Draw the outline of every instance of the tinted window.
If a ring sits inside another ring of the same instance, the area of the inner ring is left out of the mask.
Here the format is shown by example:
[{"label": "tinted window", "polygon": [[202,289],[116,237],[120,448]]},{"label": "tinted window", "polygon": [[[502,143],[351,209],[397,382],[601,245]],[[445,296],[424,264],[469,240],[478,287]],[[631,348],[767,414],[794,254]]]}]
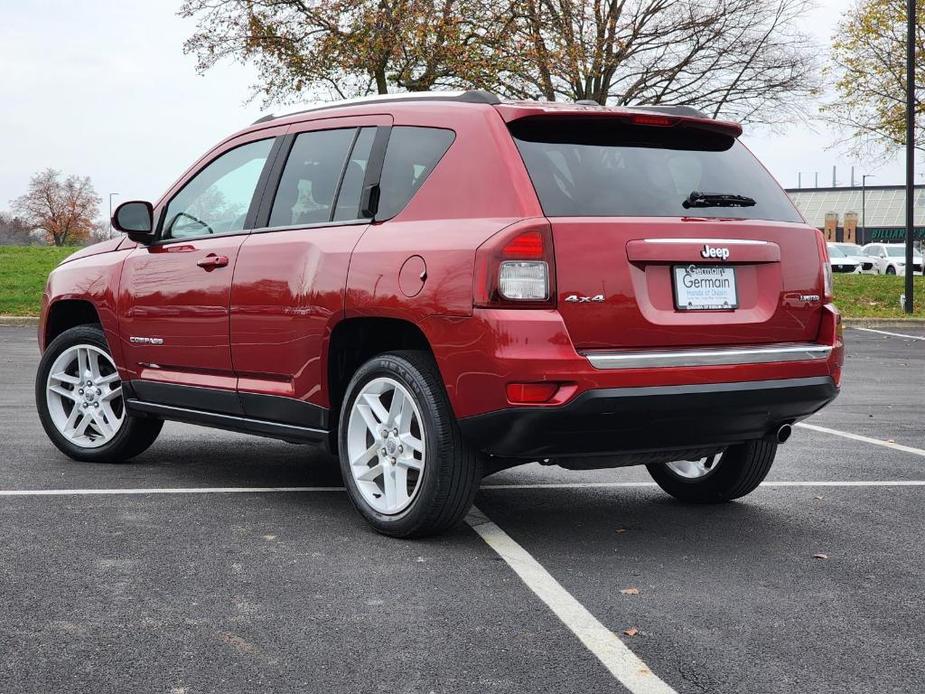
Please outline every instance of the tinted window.
[{"label": "tinted window", "polygon": [[359,205],[362,189],[369,157],[376,130],[376,128],[369,127],[361,129],[354,144],[350,159],[346,167],[337,198],[334,221],[342,221],[360,219]]},{"label": "tinted window", "polygon": [[[608,119],[581,120],[524,119],[511,124],[511,131],[525,163],[545,214],[551,216],[678,216],[753,218],[797,222],[802,221],[786,194],[741,143],[729,136],[691,128],[630,126]],[[686,209],[681,204],[693,191],[741,195],[755,199],[756,205],[749,207],[701,207]]]},{"label": "tinted window", "polygon": [[169,238],[184,238],[236,232],[243,230],[245,220],[256,186],[273,143],[273,138],[246,144],[224,153],[192,178],[170,202],[166,210],[163,236]]},{"label": "tinted window", "polygon": [[376,218],[385,219],[395,216],[404,207],[421,186],[452,143],[455,136],[454,131],[432,128],[398,126],[392,128],[384,160],[380,184],[380,200]]},{"label": "tinted window", "polygon": [[331,220],[335,194],[345,163],[356,133],[354,128],[309,132],[298,135],[289,154],[274,201],[269,222],[269,227],[294,226],[325,223]]}]

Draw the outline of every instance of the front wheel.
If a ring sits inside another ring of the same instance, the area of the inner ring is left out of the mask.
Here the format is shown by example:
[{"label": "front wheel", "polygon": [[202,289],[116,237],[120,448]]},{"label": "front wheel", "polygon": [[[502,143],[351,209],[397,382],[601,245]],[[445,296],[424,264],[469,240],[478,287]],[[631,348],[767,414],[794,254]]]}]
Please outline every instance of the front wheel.
[{"label": "front wheel", "polygon": [[126,411],[119,374],[113,361],[103,331],[97,326],[80,326],[65,331],[51,342],[40,360],[35,387],[36,404],[42,425],[53,444],[72,459],[90,462],[122,462],[144,451],[155,441],[162,427],[162,420],[134,417]]},{"label": "front wheel", "polygon": [[721,503],[745,496],[759,486],[769,471],[776,455],[777,443],[774,439],[765,438],[729,447],[722,453],[695,461],[681,461],[647,465],[650,475],[664,491],[682,501],[693,503]]},{"label": "front wheel", "polygon": [[403,351],[380,355],[367,362],[356,372],[347,388],[339,421],[339,458],[346,489],[354,506],[378,532],[397,537],[418,537],[439,533],[460,521],[470,507],[481,480],[480,459],[463,440],[432,357],[425,352]]},{"label": "front wheel", "polygon": [[896,268],[891,265],[886,268],[886,274],[889,275],[896,275],[897,273]]}]

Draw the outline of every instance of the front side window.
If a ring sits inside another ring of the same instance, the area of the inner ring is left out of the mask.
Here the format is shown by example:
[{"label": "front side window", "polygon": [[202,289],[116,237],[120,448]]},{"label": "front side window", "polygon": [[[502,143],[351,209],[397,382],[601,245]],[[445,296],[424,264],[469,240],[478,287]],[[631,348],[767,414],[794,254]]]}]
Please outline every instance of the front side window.
[{"label": "front side window", "polygon": [[384,160],[380,183],[380,199],[376,217],[381,220],[391,218],[401,211],[421,186],[451,145],[456,135],[452,130],[425,127],[397,126],[392,128]]},{"label": "front side window", "polygon": [[[605,118],[585,119],[528,118],[511,123],[509,127],[525,164],[545,214],[551,217],[577,216],[708,217],[761,219],[794,222],[802,221],[786,194],[749,151],[733,137],[696,128],[640,127]],[[748,206],[731,206],[715,204],[690,204],[694,193],[750,198]]]},{"label": "front side window", "polygon": [[269,220],[269,227],[285,227],[327,223],[332,220],[338,186],[357,133],[356,127],[339,129],[306,132],[297,136],[290,152],[279,184]]},{"label": "front side window", "polygon": [[188,238],[232,233],[244,230],[245,220],[259,179],[273,144],[271,138],[246,144],[224,153],[195,175],[169,203],[164,217],[163,238]]}]

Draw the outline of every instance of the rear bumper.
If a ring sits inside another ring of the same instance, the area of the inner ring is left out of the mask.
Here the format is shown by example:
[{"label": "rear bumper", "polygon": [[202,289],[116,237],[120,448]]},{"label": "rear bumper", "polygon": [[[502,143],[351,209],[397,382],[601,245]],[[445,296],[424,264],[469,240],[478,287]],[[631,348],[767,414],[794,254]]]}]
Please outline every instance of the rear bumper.
[{"label": "rear bumper", "polygon": [[838,388],[830,376],[804,378],[672,386],[615,388],[587,390],[562,406],[541,408],[529,407],[512,408],[461,419],[460,425],[464,435],[478,449],[499,457],[536,458],[576,457],[677,449],[720,447],[770,435],[782,425],[803,419],[822,408],[837,396]]}]

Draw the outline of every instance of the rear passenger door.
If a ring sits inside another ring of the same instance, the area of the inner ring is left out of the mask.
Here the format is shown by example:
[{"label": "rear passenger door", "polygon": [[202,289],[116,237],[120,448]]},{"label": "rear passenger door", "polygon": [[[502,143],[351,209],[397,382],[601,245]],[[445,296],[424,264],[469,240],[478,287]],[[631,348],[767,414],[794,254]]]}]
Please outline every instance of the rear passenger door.
[{"label": "rear passenger door", "polygon": [[322,120],[295,125],[285,137],[257,215],[257,226],[241,247],[231,293],[231,343],[234,368],[238,376],[239,397],[246,416],[322,429],[327,429],[327,406],[322,354],[333,326],[343,315],[345,285],[351,253],[370,222],[361,211],[361,199],[378,181],[377,158],[380,164],[391,120],[387,115]]}]

